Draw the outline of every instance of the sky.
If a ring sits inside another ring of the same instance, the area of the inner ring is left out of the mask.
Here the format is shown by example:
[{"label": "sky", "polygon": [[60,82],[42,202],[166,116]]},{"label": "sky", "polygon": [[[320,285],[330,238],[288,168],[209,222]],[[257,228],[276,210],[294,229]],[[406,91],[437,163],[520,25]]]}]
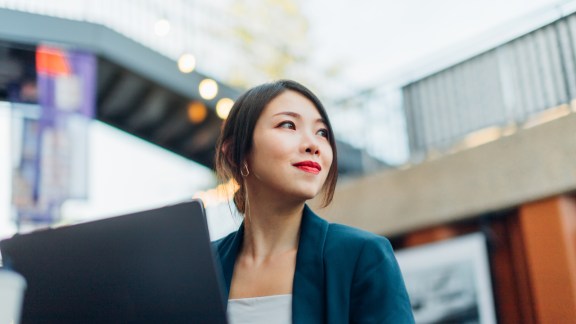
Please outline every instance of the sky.
[{"label": "sky", "polygon": [[480,37],[507,28],[511,22],[544,9],[550,10],[554,5],[566,2],[561,0],[404,0],[364,0],[350,1],[315,0],[302,2],[310,19],[310,31],[314,46],[314,60],[318,66],[327,66],[340,62],[342,69],[342,82],[352,89],[360,89],[374,86],[394,75],[410,69],[422,62],[431,62],[435,58],[450,54],[450,50],[471,44]]}]

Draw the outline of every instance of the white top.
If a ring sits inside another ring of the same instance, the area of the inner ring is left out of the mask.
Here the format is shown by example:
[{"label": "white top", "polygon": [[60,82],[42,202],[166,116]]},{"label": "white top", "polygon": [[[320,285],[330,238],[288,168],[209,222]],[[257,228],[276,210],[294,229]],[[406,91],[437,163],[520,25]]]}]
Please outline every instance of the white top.
[{"label": "white top", "polygon": [[286,294],[284,295],[277,295],[258,297],[235,299],[229,299],[228,304],[227,312],[228,314],[229,324],[292,324],[292,294]]}]

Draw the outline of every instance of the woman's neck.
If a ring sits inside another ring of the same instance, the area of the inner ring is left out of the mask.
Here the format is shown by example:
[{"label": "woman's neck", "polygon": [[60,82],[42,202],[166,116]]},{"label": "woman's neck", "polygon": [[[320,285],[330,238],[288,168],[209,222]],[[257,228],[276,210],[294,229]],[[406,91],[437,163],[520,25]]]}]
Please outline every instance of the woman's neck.
[{"label": "woman's neck", "polygon": [[296,251],[298,246],[299,231],[301,222],[304,203],[298,204],[281,206],[269,202],[259,203],[252,202],[247,207],[244,225],[245,227],[242,254],[255,260],[265,260],[277,255]]}]

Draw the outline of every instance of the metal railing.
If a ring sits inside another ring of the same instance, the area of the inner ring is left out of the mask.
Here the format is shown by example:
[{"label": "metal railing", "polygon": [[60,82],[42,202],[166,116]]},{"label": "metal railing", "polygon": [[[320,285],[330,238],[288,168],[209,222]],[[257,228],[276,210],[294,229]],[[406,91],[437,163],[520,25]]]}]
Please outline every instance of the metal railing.
[{"label": "metal railing", "polygon": [[411,150],[414,153],[436,150],[445,151],[472,132],[491,127],[506,127],[525,124],[534,116],[548,109],[569,103],[576,95],[576,49],[575,45],[576,25],[576,15],[571,15],[449,68],[403,87],[404,107],[408,115]]}]

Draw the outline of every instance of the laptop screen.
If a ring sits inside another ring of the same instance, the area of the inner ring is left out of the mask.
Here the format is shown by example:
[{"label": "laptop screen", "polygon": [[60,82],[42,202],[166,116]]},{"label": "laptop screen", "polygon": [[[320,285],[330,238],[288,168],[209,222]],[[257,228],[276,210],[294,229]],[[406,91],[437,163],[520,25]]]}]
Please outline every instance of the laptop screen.
[{"label": "laptop screen", "polygon": [[180,323],[226,323],[225,303],[220,271],[213,254],[203,207],[200,201],[194,200],[179,204],[91,222],[21,235],[0,242],[4,263],[25,277],[27,285],[22,312],[22,323],[54,322],[97,323],[161,322]]}]

